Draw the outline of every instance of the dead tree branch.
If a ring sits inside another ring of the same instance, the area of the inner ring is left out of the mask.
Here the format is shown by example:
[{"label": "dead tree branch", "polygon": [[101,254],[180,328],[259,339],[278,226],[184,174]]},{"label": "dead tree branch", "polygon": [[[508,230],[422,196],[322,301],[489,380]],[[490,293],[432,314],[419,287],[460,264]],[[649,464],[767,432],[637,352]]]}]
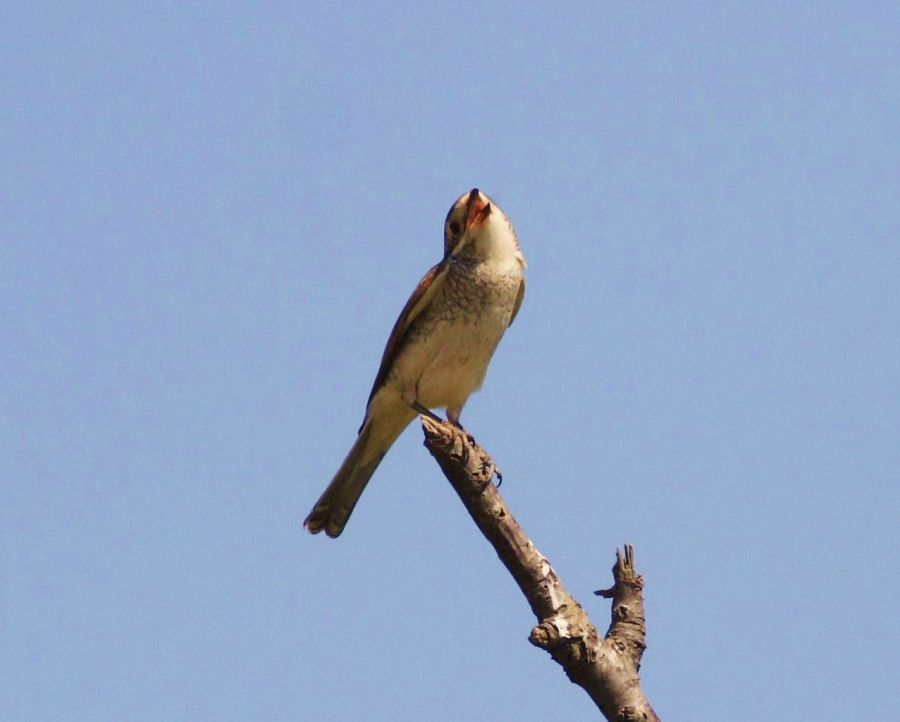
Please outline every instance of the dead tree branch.
[{"label": "dead tree branch", "polygon": [[492,482],[496,467],[488,454],[463,431],[447,423],[441,423],[423,416],[421,420],[425,437],[425,443],[482,533],[492,545],[525,596],[538,621],[528,637],[531,643],[547,651],[562,666],[570,680],[585,690],[606,718],[612,722],[659,721],[640,687],[638,673],[645,644],[644,610],[642,593],[643,581],[635,570],[633,548],[627,544],[623,553],[619,551],[613,569],[614,587],[596,594],[612,599],[612,623],[603,639],[579,603],[567,592],[548,561],[537,549],[518,524]]}]

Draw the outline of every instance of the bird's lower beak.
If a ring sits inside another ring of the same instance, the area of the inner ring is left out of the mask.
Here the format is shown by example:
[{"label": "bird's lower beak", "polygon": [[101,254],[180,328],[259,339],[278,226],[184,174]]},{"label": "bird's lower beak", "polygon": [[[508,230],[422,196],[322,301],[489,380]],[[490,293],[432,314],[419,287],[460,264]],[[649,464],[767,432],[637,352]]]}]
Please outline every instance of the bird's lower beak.
[{"label": "bird's lower beak", "polygon": [[469,195],[467,213],[467,228],[479,225],[488,217],[491,211],[491,205],[477,188],[471,191]]}]

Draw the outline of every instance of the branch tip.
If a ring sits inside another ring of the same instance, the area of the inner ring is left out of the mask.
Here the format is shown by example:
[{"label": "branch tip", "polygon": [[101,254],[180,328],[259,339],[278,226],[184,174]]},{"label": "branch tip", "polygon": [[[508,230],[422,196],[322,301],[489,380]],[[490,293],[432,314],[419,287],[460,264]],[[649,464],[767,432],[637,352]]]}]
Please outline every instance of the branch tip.
[{"label": "branch tip", "polygon": [[433,456],[478,528],[493,547],[525,596],[539,623],[530,630],[529,643],[546,651],[562,666],[570,680],[583,688],[608,720],[658,722],[658,718],[640,688],[638,673],[642,653],[645,647],[642,591],[643,581],[635,572],[633,547],[628,544],[616,551],[616,560],[612,569],[614,584],[610,589],[595,591],[596,595],[612,599],[612,623],[603,639],[580,605],[565,589],[561,581],[516,521],[505,502],[491,483],[493,476],[503,477],[491,457],[468,433],[446,422],[420,415],[425,445]]}]

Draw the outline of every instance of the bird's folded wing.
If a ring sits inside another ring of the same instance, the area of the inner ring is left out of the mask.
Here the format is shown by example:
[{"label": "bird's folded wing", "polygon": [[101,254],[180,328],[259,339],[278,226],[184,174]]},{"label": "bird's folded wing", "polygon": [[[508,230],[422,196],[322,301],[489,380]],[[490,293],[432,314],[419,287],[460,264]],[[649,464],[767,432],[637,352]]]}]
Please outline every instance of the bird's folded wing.
[{"label": "bird's folded wing", "polygon": [[511,316],[508,325],[511,326],[519,311],[524,298],[526,285],[524,277],[521,281],[514,304]]},{"label": "bird's folded wing", "polygon": [[413,322],[429,304],[443,283],[449,266],[445,259],[431,268],[423,277],[405,305],[392,330],[384,351],[379,369],[367,402],[367,408],[373,397],[384,381],[393,362],[403,345],[406,337],[406,333]]}]

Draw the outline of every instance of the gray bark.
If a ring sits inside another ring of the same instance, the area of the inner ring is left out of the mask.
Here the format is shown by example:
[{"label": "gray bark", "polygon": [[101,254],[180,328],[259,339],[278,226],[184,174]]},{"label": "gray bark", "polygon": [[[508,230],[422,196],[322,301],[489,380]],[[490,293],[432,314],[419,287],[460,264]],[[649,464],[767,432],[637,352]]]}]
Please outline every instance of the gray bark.
[{"label": "gray bark", "polygon": [[491,479],[499,471],[490,456],[464,431],[448,423],[444,423],[422,416],[425,443],[483,535],[489,541],[525,596],[538,621],[528,637],[532,644],[548,652],[564,670],[570,680],[585,690],[607,720],[618,722],[655,721],[659,719],[640,688],[638,672],[645,645],[645,626],[642,590],[644,582],[635,570],[633,549],[629,544],[617,553],[613,568],[614,586],[594,593],[612,600],[612,620],[605,636],[601,637],[581,605],[568,593],[547,559],[538,550],[516,521]]}]

